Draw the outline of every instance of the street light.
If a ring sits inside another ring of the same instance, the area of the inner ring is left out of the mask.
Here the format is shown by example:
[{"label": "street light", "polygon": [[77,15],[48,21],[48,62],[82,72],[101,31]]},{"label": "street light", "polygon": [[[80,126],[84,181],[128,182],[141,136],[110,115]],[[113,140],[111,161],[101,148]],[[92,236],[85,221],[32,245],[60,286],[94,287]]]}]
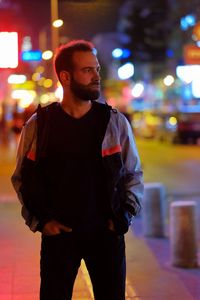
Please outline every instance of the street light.
[{"label": "street light", "polygon": [[53,52],[51,50],[47,50],[43,52],[42,55],[42,59],[44,60],[48,60],[52,58],[53,56]]},{"label": "street light", "polygon": [[[63,25],[63,21],[58,18],[58,0],[51,0],[51,47],[54,54],[56,49],[59,45],[59,27]],[[52,76],[54,83],[57,81],[57,78],[53,68],[52,69]]]},{"label": "street light", "polygon": [[63,24],[63,20],[59,19],[58,19],[54,21],[53,20],[53,25],[52,23],[53,27],[58,28],[62,26]]}]

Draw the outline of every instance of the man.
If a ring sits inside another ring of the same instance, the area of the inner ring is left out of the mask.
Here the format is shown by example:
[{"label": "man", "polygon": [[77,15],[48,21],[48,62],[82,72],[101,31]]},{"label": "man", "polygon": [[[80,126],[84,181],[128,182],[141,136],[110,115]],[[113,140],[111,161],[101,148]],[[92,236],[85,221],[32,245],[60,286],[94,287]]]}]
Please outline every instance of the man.
[{"label": "man", "polygon": [[91,42],[81,40],[77,40],[60,47],[55,56],[55,70],[63,88],[63,100],[43,108],[39,107],[36,114],[32,116],[23,128],[18,150],[18,156],[16,169],[12,177],[12,182],[22,204],[22,214],[31,230],[42,232],[41,256],[41,277],[40,300],[69,300],[72,296],[74,282],[82,259],[84,259],[92,282],[95,300],[125,300],[125,277],[126,273],[124,233],[128,230],[132,217],[138,213],[143,190],[142,175],[138,154],[130,126],[125,117],[116,110],[107,105],[94,101],[100,97],[100,68],[95,49]]}]

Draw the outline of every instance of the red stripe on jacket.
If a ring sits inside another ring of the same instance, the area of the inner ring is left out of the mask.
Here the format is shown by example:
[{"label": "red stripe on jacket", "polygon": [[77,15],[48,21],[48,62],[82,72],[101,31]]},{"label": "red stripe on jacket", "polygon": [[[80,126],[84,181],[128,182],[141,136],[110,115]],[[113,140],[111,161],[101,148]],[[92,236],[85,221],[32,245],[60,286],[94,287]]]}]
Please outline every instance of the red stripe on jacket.
[{"label": "red stripe on jacket", "polygon": [[36,155],[34,151],[29,151],[27,154],[27,158],[33,161],[35,161],[36,157]]},{"label": "red stripe on jacket", "polygon": [[104,149],[102,151],[102,157],[110,155],[121,152],[122,150],[121,145],[117,145],[115,146],[110,148]]}]

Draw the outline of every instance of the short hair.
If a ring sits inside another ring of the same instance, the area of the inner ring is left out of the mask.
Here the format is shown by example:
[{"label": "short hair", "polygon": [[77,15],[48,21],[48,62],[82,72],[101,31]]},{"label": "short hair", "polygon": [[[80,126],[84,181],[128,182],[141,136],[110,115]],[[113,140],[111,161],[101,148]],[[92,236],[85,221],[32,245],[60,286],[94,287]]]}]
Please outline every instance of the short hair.
[{"label": "short hair", "polygon": [[57,50],[55,54],[54,61],[54,66],[58,79],[60,79],[60,72],[64,70],[65,71],[72,71],[73,69],[73,62],[72,58],[74,53],[80,51],[86,52],[90,51],[91,52],[96,53],[96,50],[94,46],[91,42],[84,40],[73,40],[61,46],[60,46]]}]

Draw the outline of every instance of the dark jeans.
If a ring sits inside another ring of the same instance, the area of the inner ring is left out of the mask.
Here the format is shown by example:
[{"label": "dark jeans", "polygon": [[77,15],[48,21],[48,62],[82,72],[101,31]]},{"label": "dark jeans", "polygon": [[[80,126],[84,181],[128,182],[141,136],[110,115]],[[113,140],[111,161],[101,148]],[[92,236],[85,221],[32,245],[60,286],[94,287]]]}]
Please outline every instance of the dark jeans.
[{"label": "dark jeans", "polygon": [[71,300],[75,280],[82,259],[84,259],[85,263],[91,279],[95,300],[125,300],[125,282],[126,272],[124,236],[118,236],[113,232],[109,230],[105,230],[94,234],[86,235],[80,235],[72,233],[63,233],[53,236],[42,236],[41,257],[41,277],[40,300]]}]

